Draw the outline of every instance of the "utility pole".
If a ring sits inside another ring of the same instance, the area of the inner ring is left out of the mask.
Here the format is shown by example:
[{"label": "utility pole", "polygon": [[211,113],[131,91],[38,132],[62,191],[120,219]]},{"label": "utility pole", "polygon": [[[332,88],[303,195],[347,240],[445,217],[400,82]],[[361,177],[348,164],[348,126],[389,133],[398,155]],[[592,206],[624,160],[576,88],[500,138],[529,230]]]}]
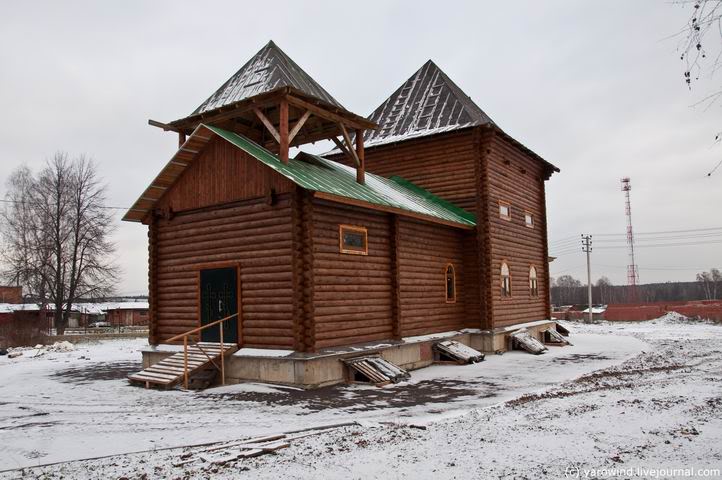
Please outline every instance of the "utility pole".
[{"label": "utility pole", "polygon": [[593,323],[592,302],[592,292],[591,273],[590,258],[590,254],[592,250],[592,235],[586,235],[582,234],[582,251],[586,253],[587,263],[588,285],[588,299],[589,323]]}]

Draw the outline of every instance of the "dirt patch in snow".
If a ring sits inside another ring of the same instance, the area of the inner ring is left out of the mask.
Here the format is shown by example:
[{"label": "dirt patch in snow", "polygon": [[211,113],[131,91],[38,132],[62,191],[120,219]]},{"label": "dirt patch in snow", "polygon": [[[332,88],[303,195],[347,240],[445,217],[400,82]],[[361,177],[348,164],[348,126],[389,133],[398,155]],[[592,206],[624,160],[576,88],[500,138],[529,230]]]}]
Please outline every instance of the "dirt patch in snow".
[{"label": "dirt patch in snow", "polygon": [[274,387],[282,392],[247,392],[212,394],[200,394],[204,397],[221,401],[242,401],[264,403],[268,405],[296,405],[303,404],[308,413],[331,409],[341,409],[347,412],[366,411],[389,408],[402,408],[455,401],[470,397],[479,398],[489,398],[495,396],[497,385],[491,382],[478,382],[471,384],[466,381],[450,379],[438,379],[409,384],[398,384],[390,388],[362,387],[355,389],[344,386],[336,386],[312,390],[285,389],[284,387]]},{"label": "dirt patch in snow", "polygon": [[86,366],[70,368],[56,371],[55,374],[60,380],[67,383],[88,384],[100,380],[117,380],[126,379],[129,374],[139,371],[142,367],[142,362],[130,362],[120,361],[118,362],[93,363]]},{"label": "dirt patch in snow", "polygon": [[563,356],[554,358],[552,362],[564,365],[569,364],[586,362],[592,360],[609,360],[610,358],[604,355],[596,354],[571,354]]}]

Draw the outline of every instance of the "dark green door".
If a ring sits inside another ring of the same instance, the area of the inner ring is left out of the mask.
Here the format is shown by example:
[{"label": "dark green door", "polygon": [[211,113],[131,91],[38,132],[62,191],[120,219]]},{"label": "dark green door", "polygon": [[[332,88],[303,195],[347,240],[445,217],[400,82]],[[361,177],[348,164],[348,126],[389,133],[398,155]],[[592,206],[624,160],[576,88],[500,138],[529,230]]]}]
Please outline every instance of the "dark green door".
[{"label": "dark green door", "polygon": [[[203,270],[200,274],[201,300],[201,324],[205,325],[237,313],[238,309],[237,286],[237,270],[233,267]],[[237,343],[238,335],[238,318],[234,318],[223,322],[223,343]],[[201,331],[201,340],[205,342],[220,342],[220,324]]]}]

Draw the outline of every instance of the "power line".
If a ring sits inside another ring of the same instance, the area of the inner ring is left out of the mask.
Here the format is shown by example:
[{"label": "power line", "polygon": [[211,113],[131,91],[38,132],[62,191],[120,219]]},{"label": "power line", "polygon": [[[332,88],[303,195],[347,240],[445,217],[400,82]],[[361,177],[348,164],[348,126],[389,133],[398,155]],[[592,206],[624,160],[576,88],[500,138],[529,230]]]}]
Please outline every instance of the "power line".
[{"label": "power line", "polygon": [[[659,248],[663,247],[684,246],[692,246],[712,244],[717,244],[722,243],[722,240],[717,240],[713,241],[696,242],[678,243],[673,243],[651,244],[637,244],[636,247],[647,248]],[[624,246],[602,246],[596,248],[601,249],[613,249],[628,248]]]},{"label": "power line", "polygon": [[586,265],[576,265],[578,266],[571,267],[564,270],[559,271],[555,272],[551,272],[551,275],[558,275],[562,273],[568,272],[580,268],[584,267]]},{"label": "power line", "polygon": [[[694,271],[704,270],[709,267],[694,267],[672,266],[666,266],[654,265],[652,266],[645,266],[644,269],[647,270],[673,271],[677,270],[682,271],[689,271],[696,270]],[[595,264],[595,265],[608,268],[626,268],[626,266],[619,265],[599,264]]]},{"label": "power line", "polygon": [[569,241],[576,241],[578,240],[578,236],[574,235],[572,236],[565,237],[558,239],[553,240],[549,243],[551,244],[558,243],[565,243]]},{"label": "power line", "polygon": [[[718,231],[722,231],[722,226],[718,227],[700,228],[693,229],[675,230],[658,231],[642,232],[635,232],[635,236],[642,235],[662,234],[675,233],[682,233],[701,232]],[[595,236],[626,236],[626,234],[618,233],[594,233]]]},{"label": "power line", "polygon": [[[641,240],[647,241],[658,240],[679,240],[705,238],[717,238],[722,237],[722,232],[717,233],[709,233],[690,235],[681,235],[663,236],[645,237]],[[599,242],[608,243],[612,243],[624,241],[624,240],[620,238],[618,239],[605,239],[599,240]]]}]

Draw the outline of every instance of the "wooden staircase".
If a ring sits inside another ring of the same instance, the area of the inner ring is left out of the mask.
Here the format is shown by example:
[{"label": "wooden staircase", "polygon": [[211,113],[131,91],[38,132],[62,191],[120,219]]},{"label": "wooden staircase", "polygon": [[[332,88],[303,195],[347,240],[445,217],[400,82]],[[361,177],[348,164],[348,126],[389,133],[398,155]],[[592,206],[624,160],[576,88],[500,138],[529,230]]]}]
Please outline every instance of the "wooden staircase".
[{"label": "wooden staircase", "polygon": [[220,371],[221,357],[234,353],[238,347],[234,344],[224,344],[208,342],[200,342],[187,347],[187,358],[184,351],[180,351],[141,371],[127,376],[132,383],[144,384],[147,388],[154,386],[165,388],[170,388],[182,382],[187,386],[186,371],[188,379],[193,375],[210,367],[214,367]]}]

